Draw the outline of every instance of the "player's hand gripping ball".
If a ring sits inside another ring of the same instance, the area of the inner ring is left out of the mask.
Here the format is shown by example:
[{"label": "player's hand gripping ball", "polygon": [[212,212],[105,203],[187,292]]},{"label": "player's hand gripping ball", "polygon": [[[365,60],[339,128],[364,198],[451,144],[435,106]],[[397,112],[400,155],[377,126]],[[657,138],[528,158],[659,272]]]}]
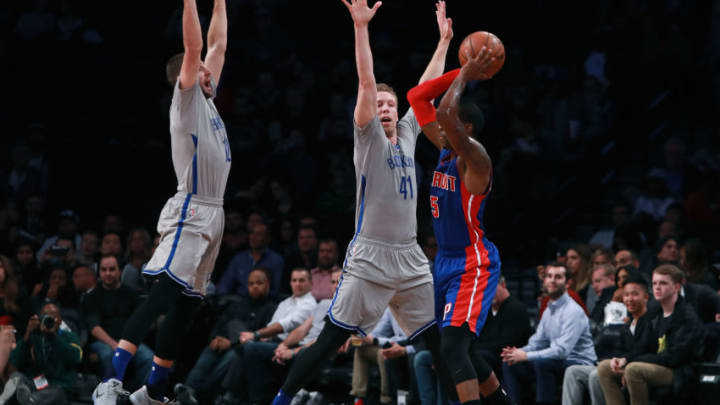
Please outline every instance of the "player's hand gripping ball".
[{"label": "player's hand gripping ball", "polygon": [[496,74],[503,66],[505,59],[505,50],[503,45],[499,38],[493,34],[485,31],[478,31],[468,35],[462,42],[459,49],[459,61],[461,66],[467,62],[467,54],[474,58],[482,48],[485,47],[490,57],[494,57],[494,61],[485,69],[485,76],[477,79],[482,79],[487,80]]}]

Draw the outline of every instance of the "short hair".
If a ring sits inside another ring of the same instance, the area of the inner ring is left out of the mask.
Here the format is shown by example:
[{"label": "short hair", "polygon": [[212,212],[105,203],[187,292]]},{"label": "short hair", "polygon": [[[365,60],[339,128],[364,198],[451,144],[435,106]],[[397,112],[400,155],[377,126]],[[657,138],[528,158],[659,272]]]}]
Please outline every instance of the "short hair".
[{"label": "short hair", "polygon": [[605,277],[607,277],[613,279],[615,278],[616,270],[614,266],[610,264],[603,264],[601,265],[595,266],[592,271],[592,273],[593,273],[598,270],[602,270],[604,273]]},{"label": "short hair", "polygon": [[336,248],[338,248],[338,244],[336,240],[332,238],[321,238],[323,239],[319,239],[318,245],[322,244],[326,244],[331,243],[329,244],[334,244]]},{"label": "short hair", "polygon": [[659,239],[656,245],[655,254],[660,253],[664,246],[668,241],[673,240],[679,245],[680,244],[680,240],[678,236],[676,235],[669,235]]},{"label": "short hair", "polygon": [[396,101],[396,102],[399,100],[397,95],[393,88],[387,84],[385,83],[377,83],[376,88],[378,93],[379,92],[387,92],[391,94],[392,94]]},{"label": "short hair", "polygon": [[101,263],[103,259],[110,258],[114,258],[119,269],[120,265],[120,259],[117,255],[113,254],[103,254],[100,259],[98,263],[98,272],[100,269],[100,263]]},{"label": "short hair", "polygon": [[572,274],[569,270],[566,264],[563,263],[558,261],[554,261],[544,266],[547,268],[546,269],[550,267],[559,267],[564,268],[566,281],[571,279],[572,278]]},{"label": "short hair", "polygon": [[271,286],[272,281],[271,274],[270,270],[264,267],[260,266],[257,266],[253,268],[252,269],[248,275],[248,280],[250,275],[250,274],[256,271],[258,271],[264,274],[267,280],[269,286],[270,285]]},{"label": "short hair", "polygon": [[171,57],[168,61],[166,67],[166,71],[167,79],[170,85],[174,88],[180,73],[184,56],[184,51]]},{"label": "short hair", "polygon": [[596,257],[601,256],[605,256],[611,261],[609,262],[614,262],[615,253],[611,249],[603,247],[595,248],[591,256],[591,262],[595,260]]},{"label": "short hair", "polygon": [[310,270],[304,267],[297,267],[292,269],[291,273],[292,275],[292,272],[300,271],[301,272],[306,272],[308,276],[308,280],[312,280],[312,274]]},{"label": "short hair", "polygon": [[684,272],[677,266],[672,264],[663,264],[654,269],[653,273],[670,276],[670,277],[674,283],[680,284],[684,281],[685,276]]},{"label": "short hair", "polygon": [[631,283],[640,285],[643,289],[644,292],[649,294],[649,285],[646,279],[638,272],[636,273],[631,273],[629,278],[625,285],[629,284]]},{"label": "short hair", "polygon": [[317,228],[315,226],[311,225],[302,225],[298,227],[297,234],[299,235],[301,230],[312,230],[316,238],[317,238],[318,232]]},{"label": "short hair", "polygon": [[458,117],[463,123],[472,124],[472,132],[471,136],[476,139],[478,139],[480,133],[485,125],[485,118],[481,109],[473,102],[469,100],[461,100],[458,111]]}]

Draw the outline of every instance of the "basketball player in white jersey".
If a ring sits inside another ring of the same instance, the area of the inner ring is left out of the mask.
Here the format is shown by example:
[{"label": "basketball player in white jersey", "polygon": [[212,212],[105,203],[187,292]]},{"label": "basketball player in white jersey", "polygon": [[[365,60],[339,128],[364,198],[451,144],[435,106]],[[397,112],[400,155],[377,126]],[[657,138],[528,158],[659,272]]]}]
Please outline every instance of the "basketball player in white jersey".
[{"label": "basketball player in white jersey", "polygon": [[223,199],[231,163],[229,144],[224,125],[212,100],[224,65],[227,36],[227,21],[225,0],[215,0],[211,21],[207,37],[207,55],[202,62],[203,39],[195,0],[185,0],[182,19],[184,52],[171,58],[167,66],[168,78],[174,89],[170,112],[170,127],[173,164],[178,181],[177,193],[168,200],[160,215],[157,227],[161,242],[142,273],[157,279],[148,299],[127,321],[120,342],[108,341],[116,349],[112,363],[113,375],[102,377],[106,379],[93,392],[94,405],[115,405],[119,394],[123,393],[122,382],[126,367],[151,325],[161,313],[168,312],[157,334],[156,350],[151,371],[146,384],[129,397],[134,405],[160,404],[167,393],[168,375],[175,359],[184,334],[203,296],[217,256],[222,237],[224,222]]},{"label": "basketball player in white jersey", "polygon": [[[369,41],[368,24],[382,3],[377,1],[371,9],[365,0],[342,0],[350,12],[354,23],[356,60],[359,82],[357,101],[354,113],[354,160],[356,175],[356,219],[355,235],[347,250],[342,277],[328,312],[329,318],[315,344],[302,352],[294,363],[284,384],[272,405],[288,405],[294,394],[312,377],[317,365],[328,358],[354,333],[364,336],[371,330],[388,306],[410,340],[422,334],[428,346],[435,356],[439,356],[440,342],[435,316],[433,280],[428,260],[416,242],[416,211],[418,192],[415,174],[414,153],[420,127],[411,108],[402,118],[398,119],[398,98],[389,85],[376,83],[373,71],[373,61]],[[446,18],[444,1],[438,1],[437,16],[441,37],[434,55],[419,82],[438,77],[444,69],[446,54],[452,34],[451,20]],[[453,387],[443,362],[435,361],[446,387]]]}]

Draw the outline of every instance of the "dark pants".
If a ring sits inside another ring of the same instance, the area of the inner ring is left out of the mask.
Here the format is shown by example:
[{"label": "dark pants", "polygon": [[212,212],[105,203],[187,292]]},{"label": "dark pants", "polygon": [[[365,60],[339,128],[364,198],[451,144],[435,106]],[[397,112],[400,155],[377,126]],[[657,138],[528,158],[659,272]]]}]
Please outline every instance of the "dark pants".
[{"label": "dark pants", "polygon": [[505,363],[502,366],[504,380],[508,389],[508,393],[513,400],[519,403],[523,402],[523,394],[528,392],[527,388],[534,380],[536,384],[536,394],[534,403],[541,404],[550,404],[558,401],[557,389],[559,384],[562,380],[565,369],[571,365],[580,363],[553,359],[537,359],[519,363],[510,366]]},{"label": "dark pants", "polygon": [[247,385],[248,401],[251,403],[267,403],[271,401],[277,388],[273,374],[273,367],[272,358],[279,343],[271,342],[247,342],[244,346],[244,354],[242,359],[247,380]]}]

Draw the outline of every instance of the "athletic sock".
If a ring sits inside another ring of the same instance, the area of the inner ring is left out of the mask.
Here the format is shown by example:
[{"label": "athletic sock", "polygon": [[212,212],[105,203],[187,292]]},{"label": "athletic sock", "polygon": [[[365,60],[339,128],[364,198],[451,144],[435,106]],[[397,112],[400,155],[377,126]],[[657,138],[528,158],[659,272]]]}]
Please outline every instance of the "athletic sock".
[{"label": "athletic sock", "polygon": [[113,374],[111,377],[116,379],[122,381],[128,365],[133,356],[130,352],[123,349],[119,347],[117,347],[113,356],[112,361]]},{"label": "athletic sock", "polygon": [[152,365],[151,372],[148,378],[147,385],[148,393],[150,397],[156,400],[162,401],[167,391],[168,379],[170,368],[168,367],[162,367],[153,361]]},{"label": "athletic sock", "polygon": [[285,393],[281,388],[278,393],[273,400],[272,405],[289,405],[293,397],[293,395],[289,395]]}]

